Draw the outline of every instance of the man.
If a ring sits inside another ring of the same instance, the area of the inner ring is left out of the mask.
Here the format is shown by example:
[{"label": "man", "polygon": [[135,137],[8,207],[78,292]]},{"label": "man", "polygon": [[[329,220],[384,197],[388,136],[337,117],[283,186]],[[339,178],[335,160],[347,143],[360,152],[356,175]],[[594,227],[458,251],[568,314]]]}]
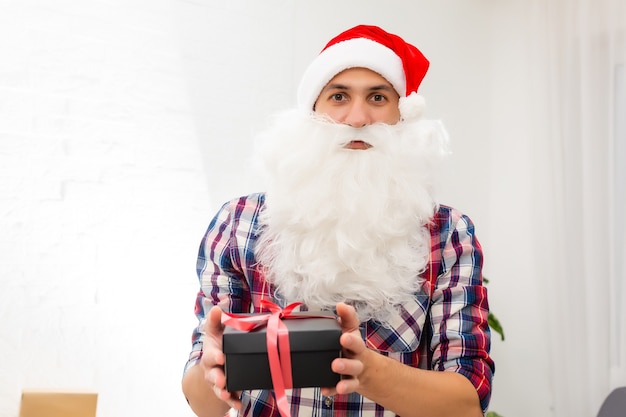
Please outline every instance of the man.
[{"label": "man", "polygon": [[343,356],[332,362],[332,369],[343,377],[336,387],[295,389],[287,396],[293,416],[332,415],[363,416],[481,416],[488,406],[494,365],[489,355],[490,341],[487,295],[481,278],[482,254],[471,220],[453,208],[437,204],[434,193],[437,168],[445,150],[445,133],[438,123],[421,119],[423,100],[416,92],[430,64],[420,51],[399,37],[372,26],[357,26],[333,38],[305,72],[298,91],[298,109],[282,114],[259,139],[259,160],[266,176],[267,192],[241,197],[224,205],[210,224],[199,251],[198,270],[201,286],[195,308],[200,322],[193,336],[193,347],[183,380],[183,391],[197,416],[223,416],[231,406],[245,416],[279,416],[274,391],[262,390],[233,393],[225,391],[224,358],[221,348],[221,312],[260,312],[260,300],[267,299],[282,305],[302,300],[310,310],[335,310],[341,323]]}]

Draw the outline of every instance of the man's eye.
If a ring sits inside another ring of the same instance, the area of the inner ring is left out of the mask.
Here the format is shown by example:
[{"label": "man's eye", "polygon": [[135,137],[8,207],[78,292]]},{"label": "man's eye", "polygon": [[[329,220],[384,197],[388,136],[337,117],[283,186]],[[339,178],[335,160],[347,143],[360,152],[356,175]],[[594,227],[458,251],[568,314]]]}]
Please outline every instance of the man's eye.
[{"label": "man's eye", "polygon": [[380,94],[376,94],[374,95],[373,95],[372,99],[377,102],[381,102],[385,100],[385,99],[384,95]]},{"label": "man's eye", "polygon": [[342,101],[344,99],[344,95],[341,93],[336,93],[331,96],[332,100],[337,101]]}]

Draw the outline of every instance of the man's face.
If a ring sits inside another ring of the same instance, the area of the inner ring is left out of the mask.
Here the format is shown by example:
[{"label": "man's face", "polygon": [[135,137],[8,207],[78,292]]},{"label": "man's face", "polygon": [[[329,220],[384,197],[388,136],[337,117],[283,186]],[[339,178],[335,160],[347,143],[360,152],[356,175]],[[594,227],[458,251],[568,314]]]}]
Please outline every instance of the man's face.
[{"label": "man's face", "polygon": [[[377,123],[395,124],[400,120],[399,103],[399,96],[391,84],[383,77],[377,73],[365,68],[350,68],[339,73],[323,88],[315,104],[314,109],[316,113],[325,114],[337,122],[358,128]],[[367,149],[372,146],[364,142],[355,140],[345,146],[349,149]]]}]

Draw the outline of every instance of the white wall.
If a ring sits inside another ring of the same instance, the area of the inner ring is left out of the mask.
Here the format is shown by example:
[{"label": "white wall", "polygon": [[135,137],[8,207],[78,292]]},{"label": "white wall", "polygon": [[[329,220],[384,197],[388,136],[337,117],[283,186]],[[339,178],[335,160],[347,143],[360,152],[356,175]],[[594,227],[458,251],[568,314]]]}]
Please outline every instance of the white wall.
[{"label": "white wall", "polygon": [[180,387],[181,369],[188,353],[193,314],[195,250],[211,211],[199,146],[180,48],[178,25],[171,16],[186,3],[157,1],[47,1],[23,0],[0,3],[0,416],[16,417],[21,388],[36,387],[95,389],[100,393],[99,416],[188,415]]},{"label": "white wall", "polygon": [[[497,367],[492,409],[508,416],[549,416],[549,395],[542,384],[545,355],[540,345],[528,343],[528,334],[542,329],[536,313],[520,314],[532,259],[523,249],[517,255],[507,252],[509,225],[529,226],[523,210],[528,203],[528,155],[515,152],[525,133],[518,119],[529,99],[515,80],[523,81],[523,2],[496,2],[484,0],[319,1],[101,0],[0,0],[0,349],[0,417],[16,416],[21,388],[38,387],[96,389],[100,395],[98,416],[191,416],[178,386],[188,351],[197,283],[194,270],[197,245],[214,211],[226,199],[258,189],[247,168],[251,139],[273,111],[291,106],[300,73],[325,42],[341,30],[358,23],[378,24],[415,42],[433,62],[421,92],[427,98],[427,116],[444,120],[450,132],[454,151],[444,183],[443,200],[473,217],[486,253],[485,273],[491,278],[491,304],[503,322],[510,341],[493,343]],[[516,238],[523,248],[529,237],[522,232]]]},{"label": "white wall", "polygon": [[[532,135],[536,107],[548,97],[545,91],[540,91],[530,82],[534,56],[531,37],[531,10],[526,2],[505,2],[492,3],[491,41],[492,53],[490,58],[489,101],[492,109],[488,117],[491,128],[488,165],[479,180],[488,188],[485,210],[481,211],[480,226],[487,225],[487,233],[482,242],[487,257],[485,273],[490,279],[489,290],[490,307],[504,325],[506,341],[502,343],[497,335],[493,336],[492,354],[496,361],[496,374],[491,408],[506,416],[554,416],[549,368],[548,326],[546,318],[546,303],[552,302],[546,294],[544,279],[549,279],[536,259],[535,242],[551,230],[539,230],[533,221],[533,215],[541,204],[539,195],[533,188],[535,161],[530,149],[535,149]],[[468,152],[481,164],[482,156]]]}]

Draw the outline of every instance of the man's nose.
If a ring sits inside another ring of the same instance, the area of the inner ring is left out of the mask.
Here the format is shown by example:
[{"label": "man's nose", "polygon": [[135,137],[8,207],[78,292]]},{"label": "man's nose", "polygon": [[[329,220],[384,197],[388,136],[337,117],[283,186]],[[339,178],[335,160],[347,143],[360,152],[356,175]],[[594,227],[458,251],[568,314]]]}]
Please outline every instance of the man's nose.
[{"label": "man's nose", "polygon": [[371,124],[371,119],[369,110],[366,103],[359,100],[353,102],[349,108],[345,118],[344,117],[343,123],[351,126],[352,127],[359,128]]}]

